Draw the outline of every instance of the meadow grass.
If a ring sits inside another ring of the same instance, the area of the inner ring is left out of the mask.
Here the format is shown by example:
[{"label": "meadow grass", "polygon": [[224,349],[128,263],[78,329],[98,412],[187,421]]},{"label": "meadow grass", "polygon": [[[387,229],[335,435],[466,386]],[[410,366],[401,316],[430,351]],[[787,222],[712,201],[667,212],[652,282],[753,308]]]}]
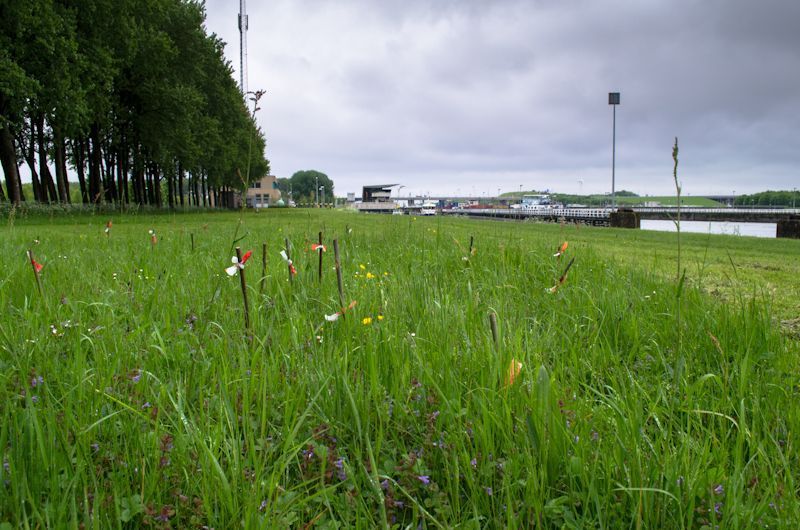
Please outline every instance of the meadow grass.
[{"label": "meadow grass", "polygon": [[[34,218],[9,221],[1,233],[0,391],[3,403],[0,428],[0,528],[264,528],[512,528],[535,527],[598,528],[794,528],[799,517],[797,341],[779,328],[761,269],[750,277],[745,257],[779,270],[800,254],[799,242],[682,234],[687,281],[680,299],[676,295],[673,234],[537,224],[348,214],[307,210],[275,210],[262,213],[116,216],[109,237],[103,231],[107,217]],[[250,300],[251,332],[245,331],[239,279],[225,275],[235,244],[255,253],[245,268]],[[358,304],[331,323],[324,318],[340,309],[330,241],[339,238],[346,301]],[[317,254],[308,250],[321,230],[328,246],[322,283],[317,281]],[[25,252],[30,247],[41,264],[44,297],[39,295]],[[288,237],[298,274],[291,283],[279,253]],[[796,274],[781,288],[793,297],[782,309],[797,308]],[[550,293],[570,258],[576,259],[563,285]],[[267,242],[267,273],[261,286],[261,242]],[[497,314],[499,343],[493,344],[488,315]],[[552,255],[565,239],[570,244],[562,260]],[[523,365],[510,383],[509,366]],[[677,302],[682,304],[680,330],[676,324]],[[149,229],[155,229],[159,242],[151,246]],[[476,252],[469,256],[469,238],[474,235]]]}]

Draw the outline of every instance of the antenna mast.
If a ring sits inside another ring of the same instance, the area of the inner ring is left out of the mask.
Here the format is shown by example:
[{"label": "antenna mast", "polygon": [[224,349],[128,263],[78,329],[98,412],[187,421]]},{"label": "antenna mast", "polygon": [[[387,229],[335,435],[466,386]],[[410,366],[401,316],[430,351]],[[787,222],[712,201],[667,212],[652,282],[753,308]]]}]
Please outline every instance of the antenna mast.
[{"label": "antenna mast", "polygon": [[247,92],[247,32],[249,24],[248,21],[248,16],[246,13],[246,0],[240,0],[239,5],[238,25],[240,34],[240,90],[244,96]]}]

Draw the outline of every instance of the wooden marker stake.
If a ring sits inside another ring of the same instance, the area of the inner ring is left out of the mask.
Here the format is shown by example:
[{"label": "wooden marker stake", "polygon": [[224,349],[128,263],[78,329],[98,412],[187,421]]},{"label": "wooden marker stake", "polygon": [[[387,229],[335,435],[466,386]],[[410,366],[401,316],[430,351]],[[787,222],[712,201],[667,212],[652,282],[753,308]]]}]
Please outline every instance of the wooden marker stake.
[{"label": "wooden marker stake", "polygon": [[[322,280],[323,270],[323,253],[322,249],[318,249],[317,251],[319,255],[319,259],[318,280],[320,284]],[[322,232],[319,232],[318,243],[321,246],[323,243],[323,236]]]},{"label": "wooden marker stake", "polygon": [[192,233],[190,233],[191,243],[191,249],[193,253],[195,249],[194,234]]},{"label": "wooden marker stake", "polygon": [[468,257],[471,257],[473,248],[474,238],[473,236],[470,236],[470,240]]},{"label": "wooden marker stake", "polygon": [[345,304],[345,300],[343,288],[342,271],[341,273],[340,257],[338,239],[333,240],[335,263],[336,272],[340,306],[342,309],[342,313],[341,317],[345,318],[344,312]]},{"label": "wooden marker stake", "polygon": [[[249,307],[247,294],[246,281],[244,271],[244,269],[239,267],[238,269],[240,280],[244,306],[245,328],[249,330],[250,328]],[[238,262],[241,263],[242,257],[241,248],[237,246],[235,249]]]},{"label": "wooden marker stake", "polygon": [[263,241],[262,246],[262,270],[259,287],[262,294],[263,292],[266,277],[267,255],[267,243]]}]

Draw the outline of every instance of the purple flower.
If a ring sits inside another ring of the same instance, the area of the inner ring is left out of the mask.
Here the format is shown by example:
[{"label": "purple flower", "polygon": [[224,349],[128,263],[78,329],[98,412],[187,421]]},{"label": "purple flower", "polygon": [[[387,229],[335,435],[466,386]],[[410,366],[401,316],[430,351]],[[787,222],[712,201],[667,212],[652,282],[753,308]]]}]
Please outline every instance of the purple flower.
[{"label": "purple flower", "polygon": [[149,402],[145,402],[142,406],[142,409],[147,409],[152,407],[152,404],[148,401]]},{"label": "purple flower", "polygon": [[35,388],[40,385],[43,384],[44,381],[42,376],[36,376],[34,377],[33,377],[30,384],[31,388]]},{"label": "purple flower", "polygon": [[265,511],[265,508],[266,510],[268,504],[266,499],[264,500],[262,500],[259,506],[259,511]]},{"label": "purple flower", "polygon": [[384,479],[384,480],[380,482],[380,484],[381,488],[385,491],[388,491],[389,486],[388,479]]},{"label": "purple flower", "polygon": [[35,395],[34,394],[31,398],[32,403],[37,403],[39,401],[39,397]]},{"label": "purple flower", "polygon": [[722,511],[723,503],[721,502],[717,502],[714,506],[714,510],[717,516],[718,515],[722,515]]},{"label": "purple flower", "polygon": [[493,495],[493,491],[491,487],[486,487],[484,488],[488,496],[492,496]]},{"label": "purple flower", "polygon": [[474,458],[470,461],[471,466],[475,469],[477,468],[477,460],[478,459]]},{"label": "purple flower", "polygon": [[435,421],[438,417],[440,415],[440,411],[437,410],[432,413],[431,416],[432,421]]},{"label": "purple flower", "polygon": [[131,377],[131,381],[134,383],[138,383],[141,377],[141,373],[142,372],[138,371],[132,376]]},{"label": "purple flower", "polygon": [[340,481],[345,481],[347,477],[346,473],[344,469],[344,463],[342,458],[340,456],[334,463],[334,464],[337,469],[337,477],[338,477]]},{"label": "purple flower", "polygon": [[98,452],[99,450],[99,445],[98,443],[94,443],[90,446],[93,452]]},{"label": "purple flower", "polygon": [[426,475],[419,475],[421,476],[417,476],[417,479],[425,485],[428,485],[430,482],[430,477]]},{"label": "purple flower", "polygon": [[10,473],[10,464],[8,460],[4,458],[3,463],[3,468],[5,472]]},{"label": "purple flower", "polygon": [[713,492],[717,495],[721,495],[724,493],[724,489],[722,485],[723,484],[718,484],[718,485],[714,487]]}]

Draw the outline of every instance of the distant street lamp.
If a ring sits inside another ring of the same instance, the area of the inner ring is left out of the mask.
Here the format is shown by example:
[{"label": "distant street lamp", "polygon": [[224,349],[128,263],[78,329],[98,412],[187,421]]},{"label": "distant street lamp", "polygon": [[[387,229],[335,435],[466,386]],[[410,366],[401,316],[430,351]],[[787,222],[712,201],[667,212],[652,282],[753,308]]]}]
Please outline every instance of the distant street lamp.
[{"label": "distant street lamp", "polygon": [[620,104],[620,93],[616,92],[609,93],[608,102],[613,108],[612,143],[612,207],[616,208],[615,183],[615,116],[616,106]]},{"label": "distant street lamp", "polygon": [[320,186],[319,189],[320,192],[322,192],[322,203],[324,206],[325,200],[325,191],[324,186]]}]

